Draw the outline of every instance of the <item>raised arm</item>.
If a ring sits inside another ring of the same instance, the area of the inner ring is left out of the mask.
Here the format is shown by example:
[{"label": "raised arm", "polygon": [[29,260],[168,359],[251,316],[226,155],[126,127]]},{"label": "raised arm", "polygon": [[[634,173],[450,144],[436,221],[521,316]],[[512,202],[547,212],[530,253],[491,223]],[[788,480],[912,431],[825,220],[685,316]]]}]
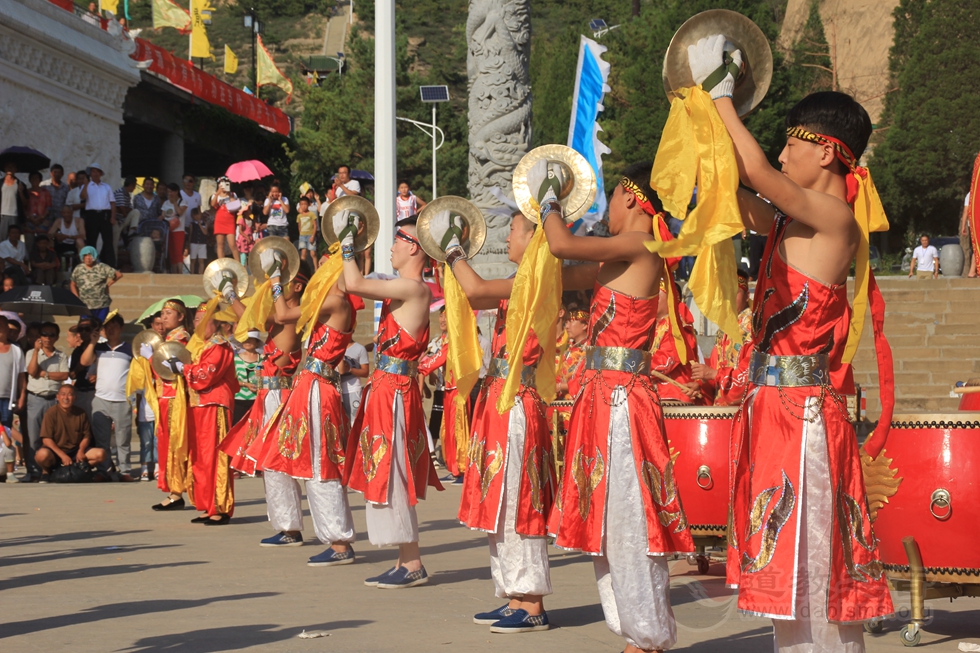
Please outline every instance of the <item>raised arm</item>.
[{"label": "raised arm", "polygon": [[633,232],[607,238],[591,236],[574,236],[566,226],[559,212],[546,213],[544,227],[551,253],[557,258],[598,262],[623,261],[634,261],[642,257],[648,257],[651,253],[644,245],[645,240]]},{"label": "raised arm", "polygon": [[452,269],[453,273],[470,302],[471,307],[478,310],[495,308],[501,300],[509,299],[513,286],[514,278],[485,280],[472,268],[466,260],[459,260]]}]

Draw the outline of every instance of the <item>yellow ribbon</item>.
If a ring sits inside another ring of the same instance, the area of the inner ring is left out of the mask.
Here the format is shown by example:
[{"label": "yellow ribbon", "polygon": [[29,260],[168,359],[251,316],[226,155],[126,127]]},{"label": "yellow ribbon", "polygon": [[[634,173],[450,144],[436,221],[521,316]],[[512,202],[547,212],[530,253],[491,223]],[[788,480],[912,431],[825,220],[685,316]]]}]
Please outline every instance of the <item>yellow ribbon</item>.
[{"label": "yellow ribbon", "polygon": [[253,295],[248,302],[242,301],[246,305],[246,309],[238,321],[234,336],[240,342],[244,342],[248,337],[248,330],[255,329],[266,332],[269,317],[273,309],[271,290],[272,283],[271,279],[267,279],[256,288]]},{"label": "yellow ribbon", "polygon": [[339,243],[332,243],[328,251],[329,257],[317,270],[310,280],[303,294],[301,302],[301,314],[296,329],[301,341],[306,338],[308,332],[314,324],[321,308],[331,289],[335,285],[343,271],[343,260],[339,253]]},{"label": "yellow ribbon", "polygon": [[502,392],[497,403],[497,410],[501,415],[512,408],[520,384],[523,366],[524,348],[531,331],[535,333],[543,350],[542,361],[536,368],[536,388],[543,401],[547,403],[553,401],[555,394],[555,367],[551,362],[555,359],[556,341],[555,330],[562,295],[561,260],[551,255],[544,229],[540,226],[535,232],[519,265],[511,293],[506,320],[506,347],[509,363],[509,372]]},{"label": "yellow ribbon", "polygon": [[[680,316],[678,310],[679,297],[677,295],[677,287],[673,280],[672,273],[665,257],[663,269],[663,277],[661,286],[665,288],[667,296],[668,321],[671,333],[681,364],[685,366],[688,362],[688,349],[682,333]],[[654,224],[653,231],[655,239],[654,243],[665,243],[657,224]],[[655,351],[659,346],[659,342],[653,349]]]},{"label": "yellow ribbon", "polygon": [[868,303],[868,290],[870,271],[869,234],[873,232],[888,231],[889,225],[881,201],[869,171],[865,170],[865,174],[853,173],[859,185],[854,203],[854,215],[861,233],[861,242],[858,249],[855,268],[855,288],[852,317],[849,327],[849,332],[842,360],[846,364],[851,362],[858,348],[865,320]]},{"label": "yellow ribbon", "polygon": [[196,363],[199,359],[205,347],[207,339],[206,332],[208,324],[214,317],[222,297],[219,293],[215,293],[215,296],[207,302],[204,316],[195,328],[194,332],[186,346],[191,355],[192,362]]},{"label": "yellow ribbon", "polygon": [[145,400],[153,412],[155,421],[159,420],[158,398],[149,360],[138,354],[132,357],[126,384],[126,396],[132,400],[137,392],[142,392]]},{"label": "yellow ribbon", "polygon": [[[705,316],[735,340],[740,337],[737,315],[737,268],[731,239],[743,229],[737,201],[738,171],[732,142],[709,94],[697,87],[677,91],[663,132],[651,175],[650,183],[671,215],[684,221],[676,240],[664,242],[658,239],[647,243],[648,249],[664,257],[697,256],[688,283],[696,304]],[[696,208],[688,214],[688,208],[695,186],[699,189]]]},{"label": "yellow ribbon", "polygon": [[[445,264],[444,269],[443,280],[447,326],[447,343],[446,374],[452,376],[456,383],[457,393],[455,398],[457,415],[465,414],[466,402],[472,389],[478,380],[483,356],[477,333],[476,319],[467,297],[455,277],[450,267]],[[466,432],[468,428],[464,430],[462,448],[466,448]],[[457,417],[457,445],[459,445],[459,422]]]}]

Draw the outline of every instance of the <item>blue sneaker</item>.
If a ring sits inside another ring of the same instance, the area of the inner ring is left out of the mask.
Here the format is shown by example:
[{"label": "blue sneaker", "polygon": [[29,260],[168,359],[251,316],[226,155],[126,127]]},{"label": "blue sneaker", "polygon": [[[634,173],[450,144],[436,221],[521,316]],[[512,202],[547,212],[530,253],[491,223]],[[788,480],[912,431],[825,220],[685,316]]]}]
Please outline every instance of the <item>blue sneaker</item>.
[{"label": "blue sneaker", "polygon": [[377,576],[367,578],[364,582],[365,585],[371,587],[377,587],[380,581],[386,578],[397,570],[394,566],[388,570]]},{"label": "blue sneaker", "polygon": [[494,633],[519,633],[541,631],[548,630],[550,627],[546,611],[539,615],[530,616],[526,610],[519,609],[490,626],[490,631]]},{"label": "blue sneaker", "polygon": [[408,571],[406,567],[399,567],[378,582],[377,587],[383,589],[396,589],[407,588],[427,584],[429,580],[427,573],[423,567],[416,571],[412,572]]},{"label": "blue sneaker", "polygon": [[355,560],[355,554],[353,548],[351,547],[343,552],[339,552],[329,547],[323,552],[309,558],[308,565],[314,567],[321,567],[352,564]]},{"label": "blue sneaker", "polygon": [[480,625],[493,625],[502,619],[511,615],[516,610],[509,608],[508,603],[495,610],[476,614],[473,618],[474,623]]},{"label": "blue sneaker", "polygon": [[294,536],[285,532],[281,532],[273,536],[264,539],[260,541],[260,546],[265,547],[297,547],[303,545],[303,539],[301,534]]}]

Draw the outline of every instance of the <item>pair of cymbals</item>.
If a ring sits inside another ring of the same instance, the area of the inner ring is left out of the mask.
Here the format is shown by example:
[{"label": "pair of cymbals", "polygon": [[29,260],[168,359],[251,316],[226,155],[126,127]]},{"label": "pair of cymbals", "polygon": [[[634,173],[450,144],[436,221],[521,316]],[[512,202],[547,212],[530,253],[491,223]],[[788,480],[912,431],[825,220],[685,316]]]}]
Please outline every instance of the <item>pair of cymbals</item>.
[{"label": "pair of cymbals", "polygon": [[333,218],[340,213],[347,210],[359,217],[358,233],[355,235],[353,247],[355,252],[360,252],[370,248],[377,238],[380,228],[380,217],[378,211],[371,202],[362,197],[354,195],[349,195],[337,199],[330,203],[321,221],[321,230],[324,238],[328,244],[336,243],[338,239],[333,226]]},{"label": "pair of cymbals", "polygon": [[540,206],[529,184],[528,176],[535,165],[546,160],[549,166],[560,168],[561,174],[554,177],[562,180],[556,193],[558,200],[562,205],[566,222],[571,223],[589,212],[594,204],[597,191],[596,177],[591,165],[582,155],[570,147],[554,144],[550,144],[533,149],[522,158],[514,169],[512,184],[515,201],[523,214],[534,223],[540,223]]},{"label": "pair of cymbals", "polygon": [[247,290],[249,281],[247,269],[236,260],[231,258],[220,258],[211,262],[204,271],[203,282],[206,295],[210,297],[219,292],[219,286],[224,277],[225,272],[231,273],[237,296],[242,298]]},{"label": "pair of cymbals", "polygon": [[436,215],[448,211],[451,216],[458,217],[462,225],[462,236],[460,243],[468,259],[476,255],[481,249],[486,240],[487,230],[486,222],[481,210],[471,202],[459,196],[443,196],[428,203],[419,214],[417,225],[418,238],[422,248],[430,257],[438,261],[446,261],[446,254],[441,244],[432,233],[432,221]]},{"label": "pair of cymbals", "polygon": [[291,282],[299,272],[300,260],[299,253],[295,246],[286,238],[275,236],[268,236],[258,241],[254,246],[248,257],[248,266],[255,279],[264,281],[269,277],[262,266],[261,259],[262,252],[273,250],[278,252],[283,265],[280,283],[285,286]]},{"label": "pair of cymbals", "polygon": [[166,362],[175,357],[185,365],[191,364],[191,355],[188,349],[181,343],[174,341],[167,342],[163,342],[154,348],[154,351],[150,362],[153,369],[161,378],[167,381],[173,381],[177,376]]}]

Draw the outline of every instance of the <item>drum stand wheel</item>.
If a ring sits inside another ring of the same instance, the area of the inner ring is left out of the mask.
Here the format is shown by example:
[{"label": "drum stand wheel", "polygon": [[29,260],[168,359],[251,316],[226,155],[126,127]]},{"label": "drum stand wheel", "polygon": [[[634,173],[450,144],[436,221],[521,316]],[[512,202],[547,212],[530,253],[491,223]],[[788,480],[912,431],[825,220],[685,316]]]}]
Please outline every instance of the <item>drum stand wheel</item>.
[{"label": "drum stand wheel", "polygon": [[873,634],[880,634],[883,630],[883,619],[873,619],[864,623],[864,629],[866,633]]},{"label": "drum stand wheel", "polygon": [[920,643],[921,637],[921,631],[915,622],[904,625],[900,632],[902,642],[905,647],[915,647]]}]

